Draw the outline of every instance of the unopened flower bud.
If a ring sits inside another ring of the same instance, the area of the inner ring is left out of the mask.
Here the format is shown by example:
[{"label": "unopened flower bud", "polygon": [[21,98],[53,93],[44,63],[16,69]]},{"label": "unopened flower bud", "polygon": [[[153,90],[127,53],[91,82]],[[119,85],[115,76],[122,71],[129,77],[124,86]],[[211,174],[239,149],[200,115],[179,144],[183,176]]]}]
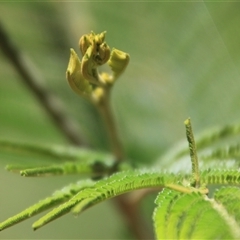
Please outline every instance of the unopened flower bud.
[{"label": "unopened flower bud", "polygon": [[94,33],[94,38],[96,42],[96,44],[100,45],[104,42],[106,33],[106,31],[105,31],[101,33],[96,35]]},{"label": "unopened flower bud", "polygon": [[109,59],[110,57],[111,51],[109,47],[106,43],[103,43],[98,47],[96,56],[95,57],[95,61],[96,61],[98,65],[102,65],[106,63]]},{"label": "unopened flower bud", "polygon": [[97,65],[96,64],[93,60],[93,50],[94,52],[93,46],[89,46],[89,47],[86,52],[82,59],[81,70],[81,74],[82,72],[83,77],[91,83],[96,85],[100,85],[98,77],[98,74],[96,69]]},{"label": "unopened flower bud", "polygon": [[66,77],[69,84],[72,90],[79,95],[90,95],[92,91],[92,86],[83,76],[81,72],[81,63],[76,53],[73,49],[70,49],[70,57],[69,62],[66,73]]},{"label": "unopened flower bud", "polygon": [[84,35],[80,38],[79,43],[79,47],[82,54],[83,55],[85,54],[88,48],[91,44],[91,42],[88,35]]},{"label": "unopened flower bud", "polygon": [[86,54],[89,47],[92,47],[91,53],[92,59],[96,64],[97,65],[102,65],[106,63],[109,59],[110,55],[110,51],[111,53],[109,46],[104,42],[106,31],[103,32],[99,34],[96,34],[93,32],[90,33],[82,36],[79,41],[79,46],[83,56]]},{"label": "unopened flower bud", "polygon": [[130,58],[129,54],[126,53],[116,49],[113,49],[111,53],[110,58],[108,62],[108,64],[113,72],[113,75],[115,79],[121,74],[123,73],[127,66],[129,62]]}]

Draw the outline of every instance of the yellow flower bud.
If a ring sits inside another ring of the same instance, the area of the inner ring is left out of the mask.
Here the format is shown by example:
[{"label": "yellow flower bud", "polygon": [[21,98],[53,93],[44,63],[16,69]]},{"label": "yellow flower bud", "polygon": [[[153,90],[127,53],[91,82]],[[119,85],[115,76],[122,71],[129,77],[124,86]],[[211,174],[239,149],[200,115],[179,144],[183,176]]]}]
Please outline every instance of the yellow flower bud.
[{"label": "yellow flower bud", "polygon": [[[81,37],[79,41],[79,46],[83,56],[81,62],[76,54],[72,48],[71,50],[71,54],[69,63],[67,71],[67,77],[69,84],[73,90],[79,94],[90,94],[93,90],[93,88],[99,87],[106,88],[111,86],[119,75],[123,72],[128,64],[129,60],[129,56],[128,54],[116,49],[110,50],[110,47],[104,42],[106,33],[105,31],[99,34],[92,32],[90,34],[86,34]],[[112,70],[113,74],[103,73],[102,74],[98,72],[98,67],[102,65],[108,62],[108,64]]]},{"label": "yellow flower bud", "polygon": [[84,35],[80,38],[79,43],[79,47],[82,54],[83,55],[85,54],[88,48],[91,44],[91,42],[88,35]]},{"label": "yellow flower bud", "polygon": [[92,86],[83,76],[81,72],[81,63],[76,53],[73,49],[70,49],[70,57],[69,62],[66,73],[66,77],[69,84],[72,90],[79,95],[90,95],[92,91]]},{"label": "yellow flower bud", "polygon": [[120,76],[119,75],[123,73],[127,66],[129,62],[130,58],[129,54],[128,54],[117,49],[113,49],[111,53],[110,58],[108,62],[108,64],[113,72],[114,79],[115,79]]},{"label": "yellow flower bud", "polygon": [[95,56],[95,60],[98,65],[102,65],[106,63],[109,60],[111,52],[110,48],[106,43],[102,43],[98,48],[97,50],[97,54]]},{"label": "yellow flower bud", "polygon": [[103,32],[99,34],[97,34],[97,35],[92,32],[93,36],[93,37],[95,40],[97,45],[101,45],[104,41],[106,33],[106,31]]},{"label": "yellow flower bud", "polygon": [[86,54],[89,47],[92,47],[92,53],[91,51],[92,57],[92,61],[94,61],[97,65],[101,65],[105,64],[108,60],[110,56],[110,51],[111,53],[109,46],[104,42],[106,31],[103,32],[99,34],[96,34],[93,32],[90,33],[82,36],[79,41],[79,46],[83,56]]},{"label": "yellow flower bud", "polygon": [[97,69],[96,70],[97,66],[96,64],[93,60],[93,50],[94,52],[93,46],[89,46],[89,47],[86,52],[82,59],[81,70],[81,72],[84,78],[88,80],[91,83],[96,85],[100,85]]}]

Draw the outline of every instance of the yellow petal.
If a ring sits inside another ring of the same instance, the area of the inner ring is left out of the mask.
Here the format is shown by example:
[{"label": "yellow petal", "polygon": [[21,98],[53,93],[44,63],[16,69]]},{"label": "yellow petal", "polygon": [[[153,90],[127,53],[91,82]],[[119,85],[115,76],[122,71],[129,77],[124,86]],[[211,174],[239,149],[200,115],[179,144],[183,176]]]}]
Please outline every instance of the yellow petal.
[{"label": "yellow petal", "polygon": [[130,58],[129,54],[126,53],[117,49],[113,49],[111,53],[110,58],[108,62],[108,64],[113,72],[114,78],[115,79],[121,75],[123,73],[127,66],[129,62]]},{"label": "yellow petal", "polygon": [[70,49],[70,56],[69,63],[68,65],[66,74],[67,80],[69,84],[73,91],[79,95],[85,95],[83,94],[90,95],[92,91],[92,85],[85,79],[81,73],[81,63],[76,53],[73,49]]}]

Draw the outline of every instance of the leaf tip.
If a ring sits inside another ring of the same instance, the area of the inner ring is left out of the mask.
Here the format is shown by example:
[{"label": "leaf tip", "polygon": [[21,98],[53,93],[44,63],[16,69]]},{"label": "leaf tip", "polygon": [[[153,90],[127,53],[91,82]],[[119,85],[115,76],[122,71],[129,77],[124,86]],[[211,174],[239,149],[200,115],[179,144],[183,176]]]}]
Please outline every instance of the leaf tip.
[{"label": "leaf tip", "polygon": [[37,223],[39,222],[36,222],[32,224],[32,227],[33,231],[39,230],[38,229],[42,226]]},{"label": "leaf tip", "polygon": [[21,172],[20,170],[20,175],[24,177],[27,177],[28,175],[26,171],[22,170]]},{"label": "leaf tip", "polygon": [[184,123],[186,126],[190,124],[190,118],[187,118],[184,122]]}]

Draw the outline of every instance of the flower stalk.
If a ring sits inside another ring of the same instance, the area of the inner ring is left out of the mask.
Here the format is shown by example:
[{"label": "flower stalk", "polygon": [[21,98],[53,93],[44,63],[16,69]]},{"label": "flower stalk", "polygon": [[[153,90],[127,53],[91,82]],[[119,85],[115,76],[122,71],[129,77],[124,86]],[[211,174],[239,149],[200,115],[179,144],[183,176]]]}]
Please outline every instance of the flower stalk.
[{"label": "flower stalk", "polygon": [[124,154],[123,148],[118,133],[115,119],[111,108],[110,101],[110,91],[106,90],[104,94],[102,94],[101,100],[96,103],[98,109],[104,122],[110,144],[112,151],[115,157],[117,162],[123,160]]},{"label": "flower stalk", "polygon": [[[110,48],[105,41],[106,31],[99,34],[91,33],[82,36],[79,41],[79,47],[83,56],[81,61],[73,49],[70,50],[71,52],[69,63],[66,74],[68,83],[74,92],[94,103],[101,115],[104,122],[111,147],[112,151],[116,158],[117,163],[123,159],[123,150],[116,126],[110,103],[110,97],[111,89],[118,77],[123,73],[127,66],[130,58],[128,54],[119,50],[115,49],[110,50]],[[99,73],[98,68],[106,63],[111,69],[112,73],[104,72]]]}]

